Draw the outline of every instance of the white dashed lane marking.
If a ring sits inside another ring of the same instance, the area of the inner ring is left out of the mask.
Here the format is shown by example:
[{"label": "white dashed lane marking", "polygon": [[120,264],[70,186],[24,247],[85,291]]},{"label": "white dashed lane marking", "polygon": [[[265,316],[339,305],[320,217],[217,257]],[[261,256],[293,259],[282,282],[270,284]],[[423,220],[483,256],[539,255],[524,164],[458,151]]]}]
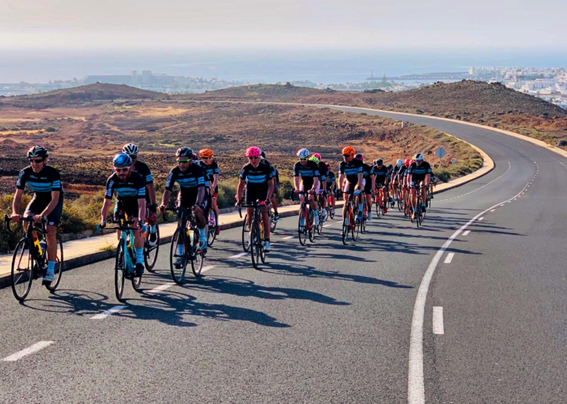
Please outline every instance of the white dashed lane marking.
[{"label": "white dashed lane marking", "polygon": [[434,306],[436,307],[433,307],[433,333],[436,335],[444,335],[444,328],[443,311],[443,307],[438,306]]},{"label": "white dashed lane marking", "polygon": [[288,240],[293,238],[295,236],[285,236],[287,237],[283,237],[282,240]]},{"label": "white dashed lane marking", "polygon": [[167,289],[174,285],[176,283],[168,283],[159,286],[147,292],[150,293],[158,293]]},{"label": "white dashed lane marking", "polygon": [[14,362],[24,357],[37,352],[55,343],[54,341],[40,341],[20,351],[3,359],[3,361],[8,362]]},{"label": "white dashed lane marking", "polygon": [[248,254],[247,252],[241,252],[243,253],[236,254],[232,256],[228,257],[231,259],[237,259],[242,257]]},{"label": "white dashed lane marking", "polygon": [[467,236],[469,233],[470,235],[470,232],[472,231],[468,230],[464,232],[463,235],[463,236]]},{"label": "white dashed lane marking", "polygon": [[91,318],[91,319],[96,320],[101,320],[106,318],[107,317],[123,310],[127,307],[125,306],[115,306],[110,309],[103,312],[92,317]]},{"label": "white dashed lane marking", "polygon": [[451,252],[450,254],[449,252],[444,262],[446,264],[450,264],[452,261],[455,255],[455,253]]}]

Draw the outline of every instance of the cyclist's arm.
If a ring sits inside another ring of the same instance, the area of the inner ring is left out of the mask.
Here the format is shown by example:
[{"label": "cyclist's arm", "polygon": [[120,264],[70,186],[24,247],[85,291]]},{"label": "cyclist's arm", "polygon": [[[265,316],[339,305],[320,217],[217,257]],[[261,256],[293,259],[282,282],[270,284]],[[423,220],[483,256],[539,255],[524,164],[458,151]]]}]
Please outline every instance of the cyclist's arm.
[{"label": "cyclist's arm", "polygon": [[320,184],[319,177],[314,177],[313,180],[313,185],[312,189],[314,190],[318,190],[320,188]]},{"label": "cyclist's arm", "polygon": [[372,184],[371,189],[374,194],[376,187],[376,177],[375,175],[371,175],[371,180]]},{"label": "cyclist's arm", "polygon": [[101,224],[102,224],[107,221],[106,220],[112,201],[111,199],[106,199],[105,197],[104,202],[101,211]]},{"label": "cyclist's arm", "polygon": [[166,206],[171,196],[171,191],[167,189],[165,189],[163,194],[162,199],[161,206]]},{"label": "cyclist's arm", "polygon": [[139,198],[138,201],[138,213],[139,223],[143,223],[145,221],[146,209],[146,202],[145,198]]},{"label": "cyclist's arm", "polygon": [[429,173],[427,173],[425,177],[425,185],[429,186],[431,181],[431,174]]},{"label": "cyclist's arm", "polygon": [[345,174],[341,174],[343,173],[339,174],[339,185],[341,190],[345,189],[344,188]]},{"label": "cyclist's arm", "polygon": [[151,204],[156,204],[156,197],[155,188],[153,182],[146,184],[146,189],[148,193],[149,199]]},{"label": "cyclist's arm", "polygon": [[359,190],[362,190],[362,184],[364,177],[362,172],[359,172],[358,174],[358,178],[357,187],[355,187]]},{"label": "cyclist's arm", "polygon": [[299,190],[300,179],[299,176],[295,176],[294,179],[294,186],[296,191]]},{"label": "cyclist's arm", "polygon": [[59,200],[61,192],[57,190],[58,191],[55,190],[51,192],[51,200],[50,202],[40,215],[45,217],[49,215],[56,207],[59,202]]},{"label": "cyclist's arm", "polygon": [[203,185],[198,187],[197,202],[197,204],[203,204],[204,199],[205,195],[205,186]]},{"label": "cyclist's arm", "polygon": [[210,188],[214,191],[218,185],[219,179],[219,174],[214,174],[213,179],[212,188]]},{"label": "cyclist's arm", "polygon": [[19,215],[18,211],[20,206],[23,193],[22,189],[17,188],[15,193],[14,196],[12,207],[12,215]]},{"label": "cyclist's arm", "polygon": [[242,196],[246,182],[242,179],[240,179],[239,182],[236,194],[236,199],[237,203],[240,203],[242,198]]}]

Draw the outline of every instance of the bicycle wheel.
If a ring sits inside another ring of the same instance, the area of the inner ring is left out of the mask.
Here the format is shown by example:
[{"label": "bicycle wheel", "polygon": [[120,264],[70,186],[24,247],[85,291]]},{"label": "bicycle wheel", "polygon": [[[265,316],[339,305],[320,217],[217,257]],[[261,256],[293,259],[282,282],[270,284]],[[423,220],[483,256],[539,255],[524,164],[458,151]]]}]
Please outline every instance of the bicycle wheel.
[{"label": "bicycle wheel", "polygon": [[351,222],[350,220],[351,226],[351,233],[353,241],[356,241],[358,237],[358,228],[356,220],[356,215],[355,217],[354,212],[351,208],[350,217],[351,215]]},{"label": "bicycle wheel", "polygon": [[261,236],[260,239],[260,257],[262,264],[265,264],[266,260],[266,253],[264,249],[264,244],[265,237],[263,228],[261,228],[260,231]]},{"label": "bicycle wheel", "polygon": [[298,237],[301,245],[304,246],[306,245],[307,235],[307,229],[306,220],[305,209],[302,207],[299,213],[298,224]]},{"label": "bicycle wheel", "polygon": [[156,222],[156,232],[155,234],[156,238],[155,245],[151,246],[148,238],[147,237],[144,243],[144,258],[145,268],[150,272],[155,272],[153,269],[155,265],[159,251],[160,241],[160,236],[159,227]]},{"label": "bicycle wheel", "polygon": [[29,293],[33,279],[33,268],[36,264],[31,252],[29,240],[24,238],[18,242],[13,255],[11,271],[12,289],[14,296],[18,301],[23,302]]},{"label": "bicycle wheel", "polygon": [[272,207],[271,206],[269,211],[270,225],[270,231],[273,232],[274,232],[277,226],[277,222],[274,220],[275,216],[275,213]]},{"label": "bicycle wheel", "polygon": [[117,247],[116,257],[115,264],[115,292],[117,300],[123,302],[122,298],[124,289],[125,274],[126,268],[126,264],[124,246],[124,239],[121,239]]},{"label": "bicycle wheel", "polygon": [[55,262],[54,274],[54,278],[50,285],[46,286],[49,291],[54,292],[57,288],[61,280],[61,276],[64,269],[64,262],[63,247],[61,239],[59,235],[56,236],[57,248],[57,256]]},{"label": "bicycle wheel", "polygon": [[421,206],[421,201],[418,197],[415,209],[415,215],[414,213],[415,218],[415,222],[417,227],[419,228],[421,224],[421,213],[422,215]]},{"label": "bicycle wheel", "polygon": [[[171,244],[170,253],[170,268],[173,280],[177,284],[182,285],[184,281],[185,277],[186,269],[188,261],[187,258],[185,241],[186,237],[185,233],[182,228],[178,228],[174,233]],[[183,246],[182,250],[183,250],[182,254],[178,254],[178,245]],[[178,265],[176,265],[176,262],[179,257],[180,261]]]},{"label": "bicycle wheel", "polygon": [[250,230],[247,225],[247,220],[248,218],[246,214],[245,216],[242,228],[242,245],[244,252],[249,252],[250,247],[249,238]]},{"label": "bicycle wheel", "polygon": [[205,259],[203,252],[198,250],[199,246],[199,235],[198,231],[193,230],[192,235],[193,233],[193,239],[190,248],[191,253],[190,254],[192,271],[195,277],[200,278]]},{"label": "bicycle wheel", "polygon": [[216,239],[216,230],[219,225],[218,221],[218,217],[217,213],[213,210],[214,219],[215,225],[213,226],[209,226],[208,237],[208,246],[212,246],[214,242]]},{"label": "bicycle wheel", "polygon": [[259,231],[257,223],[253,222],[252,224],[251,237],[251,247],[250,251],[252,264],[255,269],[259,269],[260,254],[261,256],[260,247],[260,242]]}]

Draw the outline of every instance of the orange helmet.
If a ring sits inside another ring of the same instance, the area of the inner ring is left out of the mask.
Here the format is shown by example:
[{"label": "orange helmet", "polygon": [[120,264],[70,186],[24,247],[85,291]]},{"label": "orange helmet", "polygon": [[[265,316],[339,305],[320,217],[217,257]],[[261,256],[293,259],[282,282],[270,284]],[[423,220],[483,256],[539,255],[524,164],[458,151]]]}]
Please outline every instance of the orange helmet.
[{"label": "orange helmet", "polygon": [[346,155],[353,156],[357,153],[356,152],[354,148],[350,146],[347,146],[342,149],[342,155]]},{"label": "orange helmet", "polygon": [[209,158],[213,158],[213,151],[209,149],[201,149],[199,152],[200,157],[203,158],[207,159]]}]

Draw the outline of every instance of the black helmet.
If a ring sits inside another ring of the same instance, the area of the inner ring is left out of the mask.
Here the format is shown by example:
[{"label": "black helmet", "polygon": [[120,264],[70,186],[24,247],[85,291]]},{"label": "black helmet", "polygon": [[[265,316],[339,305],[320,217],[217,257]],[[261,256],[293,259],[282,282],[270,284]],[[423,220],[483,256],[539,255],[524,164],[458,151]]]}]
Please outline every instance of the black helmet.
[{"label": "black helmet", "polygon": [[191,148],[185,147],[180,147],[176,152],[176,157],[186,157],[190,159],[192,159],[194,156],[193,150]]},{"label": "black helmet", "polygon": [[28,159],[31,159],[40,157],[44,159],[48,157],[49,155],[47,149],[41,146],[37,145],[30,148],[27,153],[28,157]]},{"label": "black helmet", "polygon": [[373,162],[377,165],[382,165],[383,163],[383,159],[379,158],[380,159],[377,159]]},{"label": "black helmet", "polygon": [[394,168],[392,164],[389,164],[387,167],[388,170],[393,170],[393,168]]}]

